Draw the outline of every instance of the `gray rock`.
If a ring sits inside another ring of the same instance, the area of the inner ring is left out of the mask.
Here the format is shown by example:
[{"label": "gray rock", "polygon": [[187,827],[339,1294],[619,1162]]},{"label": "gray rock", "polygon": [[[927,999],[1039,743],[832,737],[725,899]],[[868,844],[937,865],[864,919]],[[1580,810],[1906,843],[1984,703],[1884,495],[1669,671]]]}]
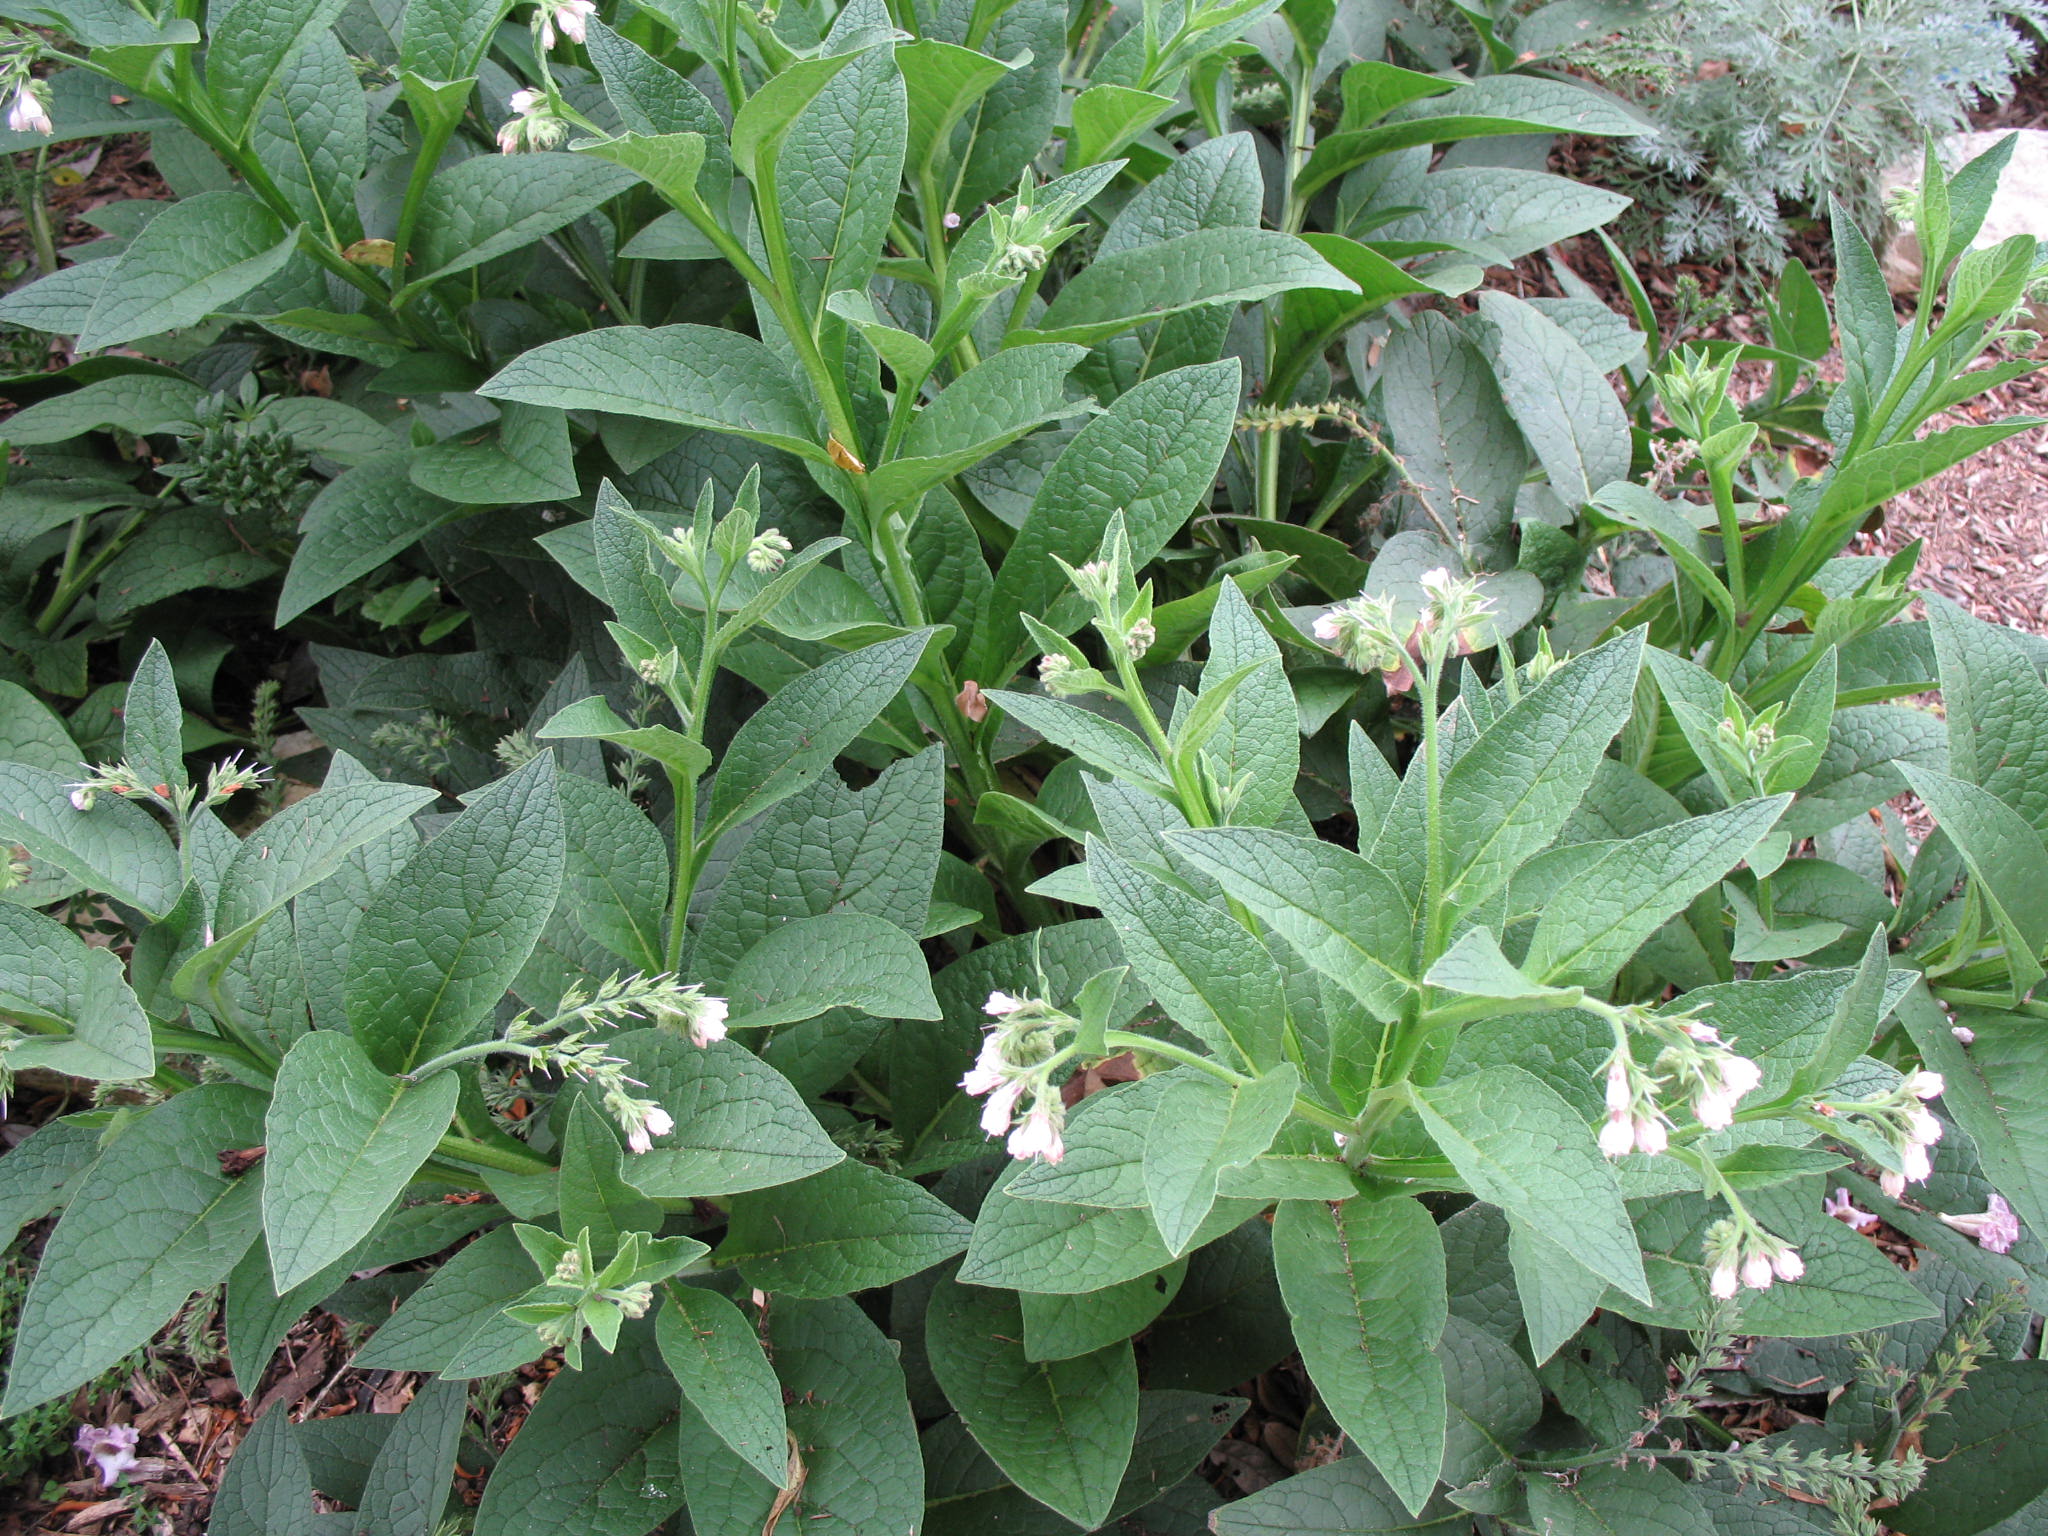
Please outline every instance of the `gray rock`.
[{"label": "gray rock", "polygon": [[[2011,130],[2017,143],[1973,248],[1987,248],[2018,234],[2029,234],[2038,241],[2048,241],[2048,129]],[[1917,291],[1921,276],[1921,248],[1912,228],[1891,228],[1880,257],[1884,277],[1895,294]],[[1938,142],[1938,153],[1950,174],[2006,137],[2006,132],[1955,133]],[[1895,187],[1917,187],[1923,164],[1918,153],[1887,168],[1880,177],[1881,188],[1888,197]],[[2048,335],[2048,304],[2031,305],[2034,328]]]}]

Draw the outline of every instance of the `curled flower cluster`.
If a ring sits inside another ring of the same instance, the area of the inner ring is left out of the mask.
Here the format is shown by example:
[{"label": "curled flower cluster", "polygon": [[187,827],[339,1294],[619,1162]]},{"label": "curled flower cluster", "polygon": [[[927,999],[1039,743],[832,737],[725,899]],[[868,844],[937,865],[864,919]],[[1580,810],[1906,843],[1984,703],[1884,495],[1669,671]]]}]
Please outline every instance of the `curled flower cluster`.
[{"label": "curled flower cluster", "polygon": [[1804,1263],[1796,1248],[1761,1228],[1739,1206],[1731,1217],[1716,1222],[1707,1232],[1704,1246],[1710,1268],[1709,1287],[1712,1296],[1724,1300],[1733,1298],[1741,1288],[1763,1291],[1779,1280],[1793,1282],[1804,1276]]},{"label": "curled flower cluster", "polygon": [[1853,1120],[1890,1147],[1900,1163],[1898,1169],[1880,1168],[1878,1183],[1886,1195],[1895,1200],[1903,1196],[1908,1185],[1927,1181],[1932,1171],[1931,1149],[1943,1136],[1943,1124],[1925,1105],[1943,1093],[1945,1085],[1941,1074],[1918,1069],[1904,1077],[1890,1093],[1867,1100],[1850,1102],[1817,1100],[1812,1108],[1824,1117]]},{"label": "curled flower cluster", "polygon": [[508,102],[512,115],[500,127],[496,136],[500,153],[510,154],[552,149],[566,136],[568,125],[554,110],[547,92],[532,88],[524,88],[513,93]]},{"label": "curled flower cluster", "polygon": [[[1665,1102],[1688,1104],[1696,1120],[1705,1130],[1726,1130],[1732,1123],[1740,1099],[1760,1085],[1763,1075],[1756,1062],[1733,1051],[1714,1027],[1688,1015],[1659,1014],[1635,1007],[1614,1012],[1617,1041],[1606,1068],[1606,1118],[1599,1132],[1599,1146],[1611,1158],[1634,1152],[1657,1154],[1667,1149],[1670,1118]],[[1650,1070],[1639,1065],[1628,1037],[1634,1031],[1663,1043]]]},{"label": "curled flower cluster", "polygon": [[153,782],[126,761],[88,766],[86,778],[66,786],[71,807],[82,813],[91,811],[100,793],[112,793],[131,800],[151,800],[178,816],[189,814],[195,801],[204,808],[220,805],[238,793],[268,782],[267,768],[244,764],[236,757],[212,766],[203,789],[177,787],[165,782]]},{"label": "curled flower cluster", "polygon": [[[1057,1047],[1059,1031],[1074,1021],[1042,1001],[994,991],[983,1010],[996,1020],[985,1038],[975,1064],[961,1080],[961,1089],[972,1097],[986,1097],[981,1116],[982,1129],[991,1137],[1008,1134],[1007,1149],[1012,1157],[1058,1163],[1064,1155],[1064,1108],[1058,1088],[1051,1082],[1052,1071],[1067,1058]],[[1031,1103],[1020,1119],[1016,1111],[1027,1096]]]},{"label": "curled flower cluster", "polygon": [[745,558],[749,568],[757,574],[771,574],[781,569],[794,546],[790,540],[771,527],[757,535],[749,544]]},{"label": "curled flower cluster", "polygon": [[1402,692],[1414,686],[1417,667],[1435,668],[1452,655],[1466,655],[1486,642],[1494,606],[1473,578],[1452,575],[1447,569],[1435,568],[1418,578],[1425,598],[1413,614],[1390,593],[1362,594],[1324,612],[1313,624],[1311,633],[1357,671],[1380,670],[1390,692]]}]

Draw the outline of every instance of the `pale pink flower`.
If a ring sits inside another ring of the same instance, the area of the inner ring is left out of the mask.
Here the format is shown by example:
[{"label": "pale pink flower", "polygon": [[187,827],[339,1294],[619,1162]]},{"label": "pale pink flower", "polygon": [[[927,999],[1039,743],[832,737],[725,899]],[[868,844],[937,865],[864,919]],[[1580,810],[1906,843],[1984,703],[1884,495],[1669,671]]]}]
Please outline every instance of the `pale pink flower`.
[{"label": "pale pink flower", "polygon": [[943,227],[950,230],[959,228],[962,222],[961,214],[954,212],[947,212],[942,219]]},{"label": "pale pink flower", "polygon": [[541,29],[542,49],[551,51],[556,45],[556,29],[571,42],[579,44],[585,42],[588,20],[598,10],[594,0],[555,0],[545,13]]},{"label": "pale pink flower", "polygon": [[1890,1198],[1896,1200],[1901,1199],[1905,1192],[1907,1180],[1902,1174],[1887,1170],[1880,1170],[1878,1182],[1883,1193]]},{"label": "pale pink flower", "polygon": [[1952,1025],[1951,1030],[1952,1036],[1961,1043],[1967,1045],[1973,1043],[1976,1037],[1974,1031],[1967,1026],[1959,1025]]},{"label": "pale pink flower", "polygon": [[1607,1071],[1605,1089],[1605,1103],[1610,1116],[1627,1113],[1632,1107],[1634,1095],[1626,1062],[1618,1055],[1610,1060]]},{"label": "pale pink flower", "polygon": [[1634,1129],[1625,1111],[1618,1113],[1611,1112],[1598,1133],[1598,1143],[1602,1152],[1611,1159],[1625,1156],[1633,1150],[1635,1140]]},{"label": "pale pink flower", "polygon": [[1028,1084],[1023,1078],[1009,1081],[994,1089],[984,1107],[979,1121],[985,1134],[992,1137],[1004,1134],[1010,1127],[1016,1107]]},{"label": "pale pink flower", "polygon": [[689,1036],[693,1044],[700,1049],[728,1037],[729,1006],[726,999],[706,996],[696,999],[689,1010]]},{"label": "pale pink flower", "polygon": [[1757,1063],[1746,1057],[1731,1054],[1721,1061],[1719,1071],[1722,1091],[1737,1099],[1758,1087],[1762,1080],[1762,1072]]},{"label": "pale pink flower", "polygon": [[1713,1269],[1710,1278],[1710,1292],[1715,1298],[1723,1300],[1731,1299],[1737,1294],[1739,1277],[1736,1267],[1731,1263],[1724,1262]]},{"label": "pale pink flower", "polygon": [[38,83],[25,79],[18,88],[7,112],[7,127],[14,132],[50,136],[55,133],[54,125],[43,104]]},{"label": "pale pink flower", "polygon": [[1955,1215],[1942,1214],[1940,1219],[1951,1228],[1975,1239],[1982,1248],[2001,1255],[2009,1252],[2021,1235],[2021,1225],[2016,1215],[2002,1196],[1994,1192],[1989,1197],[1987,1210],[1981,1213]]},{"label": "pale pink flower", "polygon": [[1694,1102],[1695,1115],[1702,1127],[1712,1130],[1723,1130],[1732,1125],[1735,1106],[1734,1098],[1723,1093],[1705,1092],[1698,1095]]},{"label": "pale pink flower", "polygon": [[1771,1260],[1772,1267],[1778,1279],[1788,1282],[1796,1281],[1802,1277],[1805,1271],[1803,1261],[1797,1250],[1788,1246],[1778,1251]]},{"label": "pale pink flower", "polygon": [[1770,1288],[1774,1278],[1774,1268],[1770,1256],[1761,1251],[1753,1251],[1743,1260],[1740,1276],[1743,1286],[1760,1291]]},{"label": "pale pink flower", "polygon": [[1668,1148],[1668,1136],[1663,1121],[1654,1115],[1636,1117],[1633,1128],[1636,1147],[1645,1154],[1658,1155]]},{"label": "pale pink flower", "polygon": [[992,1017],[1004,1018],[1026,1007],[1026,1001],[998,990],[991,992],[983,1011]]},{"label": "pale pink flower", "polygon": [[671,1116],[658,1105],[650,1102],[644,1105],[638,1122],[629,1131],[627,1139],[629,1149],[636,1154],[643,1154],[651,1149],[654,1137],[668,1134],[674,1130],[674,1122]]},{"label": "pale pink flower", "polygon": [[1923,1183],[1931,1176],[1931,1161],[1924,1145],[1917,1142],[1909,1142],[1900,1152],[1902,1174],[1908,1183]]},{"label": "pale pink flower", "polygon": [[1009,1136],[1007,1148],[1012,1158],[1023,1159],[1040,1158],[1050,1164],[1057,1164],[1064,1155],[1063,1141],[1052,1111],[1042,1099],[1033,1106],[1022,1122]]},{"label": "pale pink flower", "polygon": [[1712,1026],[1696,1020],[1685,1020],[1680,1026],[1684,1033],[1697,1042],[1709,1044],[1720,1044],[1721,1040],[1718,1030]]},{"label": "pale pink flower", "polygon": [[1940,1096],[1945,1090],[1944,1079],[1940,1073],[1924,1070],[1917,1070],[1905,1079],[1904,1087],[1915,1097],[1923,1101],[1928,1101]]}]

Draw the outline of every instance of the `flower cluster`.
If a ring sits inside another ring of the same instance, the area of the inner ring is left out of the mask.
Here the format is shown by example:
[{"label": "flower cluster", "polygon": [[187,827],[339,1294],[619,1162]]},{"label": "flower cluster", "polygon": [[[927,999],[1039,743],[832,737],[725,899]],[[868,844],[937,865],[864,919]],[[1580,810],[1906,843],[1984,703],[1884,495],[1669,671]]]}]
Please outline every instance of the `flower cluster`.
[{"label": "flower cluster", "polygon": [[562,141],[568,130],[569,123],[556,112],[549,94],[541,89],[523,88],[513,93],[508,102],[512,115],[499,128],[496,136],[500,153],[510,154],[552,149]]},{"label": "flower cluster", "polygon": [[1420,605],[1403,604],[1391,593],[1362,594],[1324,612],[1314,622],[1311,633],[1356,671],[1381,671],[1389,692],[1403,692],[1415,685],[1417,667],[1438,668],[1447,657],[1468,654],[1488,641],[1493,605],[1472,577],[1455,577],[1440,567],[1418,578],[1425,598]]},{"label": "flower cluster", "polygon": [[[91,765],[84,780],[67,785],[71,807],[78,812],[90,812],[100,792],[112,793],[132,800],[152,800],[179,817],[190,813],[195,796],[193,788],[152,781],[124,760],[113,764]],[[245,765],[235,757],[211,767],[203,790],[195,792],[198,803],[206,808],[222,804],[234,795],[267,782],[268,769],[257,765]]]},{"label": "flower cluster", "polygon": [[1866,1148],[1888,1152],[1899,1167],[1881,1166],[1878,1181],[1885,1194],[1894,1200],[1902,1197],[1909,1184],[1925,1182],[1932,1173],[1931,1149],[1943,1136],[1943,1124],[1925,1105],[1942,1094],[1945,1086],[1941,1074],[1919,1069],[1905,1076],[1890,1092],[1862,1101],[1815,1101],[1813,1111],[1843,1125],[1845,1136]]},{"label": "flower cluster", "polygon": [[1776,1281],[1796,1281],[1804,1274],[1804,1264],[1796,1248],[1761,1228],[1739,1204],[1730,1216],[1712,1224],[1703,1242],[1710,1270],[1709,1289],[1714,1298],[1732,1299],[1740,1288],[1766,1290]]},{"label": "flower cluster", "polygon": [[595,0],[544,0],[535,13],[535,24],[542,51],[553,51],[557,42],[557,34],[575,44],[582,44],[586,38],[588,20],[598,12]]},{"label": "flower cluster", "polygon": [[[1008,1135],[1007,1150],[1012,1157],[1058,1163],[1064,1155],[1064,1108],[1058,1087],[1051,1082],[1053,1072],[1071,1054],[1058,1048],[1060,1033],[1076,1021],[1045,1002],[994,991],[983,1010],[996,1021],[985,1038],[974,1066],[963,1077],[960,1087],[972,1097],[988,1096],[981,1115],[981,1126],[988,1136]],[[1028,1096],[1029,1107],[1019,1120],[1017,1109]]]},{"label": "flower cluster", "polygon": [[[1762,1073],[1755,1061],[1734,1052],[1716,1029],[1690,1014],[1659,1014],[1639,1007],[1613,1010],[1616,1043],[1605,1069],[1606,1118],[1599,1133],[1600,1148],[1611,1158],[1634,1152],[1658,1154],[1668,1147],[1669,1103],[1687,1103],[1701,1128],[1718,1131],[1731,1126],[1740,1099],[1761,1084]],[[1662,1045],[1649,1069],[1638,1063],[1630,1034],[1643,1034]]]},{"label": "flower cluster", "polygon": [[781,569],[794,547],[790,540],[771,527],[754,537],[749,543],[745,557],[748,568],[758,574],[771,574]]},{"label": "flower cluster", "polygon": [[573,1243],[539,1227],[516,1223],[513,1231],[544,1277],[542,1283],[504,1310],[513,1320],[533,1326],[545,1347],[562,1348],[571,1367],[581,1369],[581,1338],[586,1329],[608,1353],[614,1349],[624,1321],[643,1317],[652,1305],[654,1285],[684,1268],[690,1248],[702,1249],[685,1237],[658,1239],[640,1232],[621,1236],[616,1255],[600,1266],[594,1254],[590,1229],[585,1226]]},{"label": "flower cluster", "polygon": [[638,1155],[650,1150],[656,1137],[667,1135],[676,1128],[672,1115],[655,1100],[639,1097],[629,1090],[646,1085],[627,1075],[627,1061],[613,1056],[589,1034],[594,1027],[615,1025],[626,1018],[645,1018],[658,1026],[684,1033],[700,1049],[726,1037],[728,1006],[724,999],[706,995],[701,984],[681,984],[673,975],[610,977],[588,995],[575,986],[565,992],[554,1015],[542,1022],[525,1013],[511,1023],[500,1045],[527,1057],[532,1066],[578,1077],[597,1091],[604,1109],[624,1131],[630,1151]]}]

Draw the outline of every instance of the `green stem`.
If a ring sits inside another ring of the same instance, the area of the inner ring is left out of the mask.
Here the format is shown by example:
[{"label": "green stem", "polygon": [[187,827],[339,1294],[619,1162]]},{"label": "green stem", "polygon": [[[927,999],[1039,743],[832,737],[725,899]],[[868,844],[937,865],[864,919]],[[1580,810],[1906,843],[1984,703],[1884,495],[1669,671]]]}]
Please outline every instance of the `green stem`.
[{"label": "green stem", "polygon": [[[1104,1036],[1105,1045],[1114,1049],[1145,1053],[1200,1070],[1235,1087],[1248,1085],[1258,1079],[1234,1071],[1211,1058],[1150,1036],[1122,1030],[1108,1030]],[[1355,1129],[1354,1122],[1297,1095],[1294,1101],[1294,1113],[1313,1124],[1347,1134]]]},{"label": "green stem", "polygon": [[405,285],[413,241],[425,194],[435,177],[440,160],[459,121],[455,116],[437,116],[425,128],[420,149],[414,161],[402,203],[393,247],[390,286],[394,293]]},{"label": "green stem", "polygon": [[170,1053],[200,1055],[234,1061],[251,1070],[266,1076],[275,1076],[276,1064],[264,1060],[234,1039],[169,1025],[152,1022],[151,1031],[153,1043],[158,1050]]},{"label": "green stem", "polygon": [[437,1156],[455,1162],[493,1170],[519,1174],[555,1174],[555,1166],[538,1157],[519,1153],[494,1145],[475,1142],[451,1133],[442,1136],[435,1150]]},{"label": "green stem", "polygon": [[26,178],[19,179],[25,224],[29,232],[39,273],[46,276],[58,270],[58,254],[54,229],[44,195],[48,145],[38,148],[33,169]]}]

